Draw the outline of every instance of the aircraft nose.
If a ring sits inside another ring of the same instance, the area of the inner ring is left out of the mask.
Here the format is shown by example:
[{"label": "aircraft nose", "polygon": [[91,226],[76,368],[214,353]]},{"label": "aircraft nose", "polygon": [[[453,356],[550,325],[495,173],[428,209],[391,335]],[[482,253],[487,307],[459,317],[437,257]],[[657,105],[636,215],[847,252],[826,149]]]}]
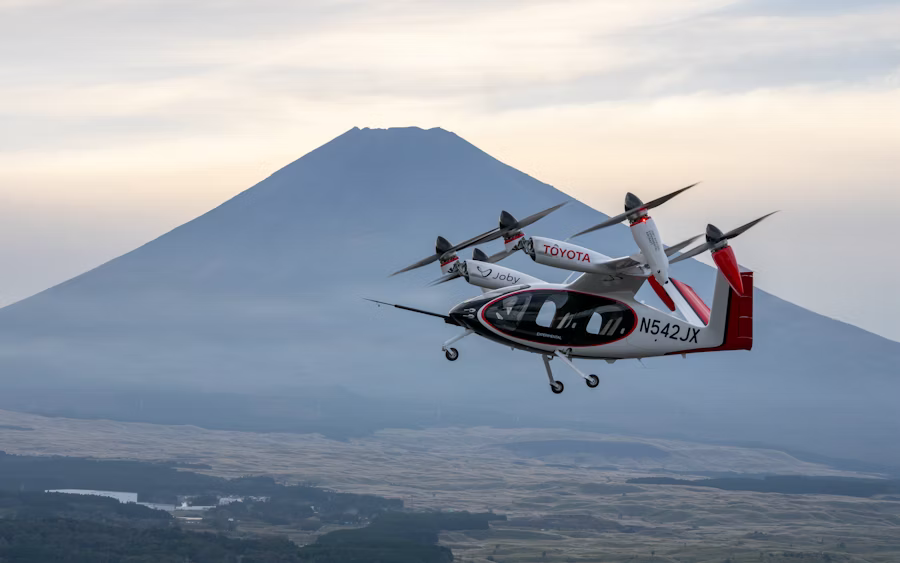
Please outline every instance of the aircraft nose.
[{"label": "aircraft nose", "polygon": [[477,317],[477,306],[469,303],[462,303],[453,308],[450,312],[449,315],[453,320],[462,325],[468,327],[473,323],[474,323]]}]

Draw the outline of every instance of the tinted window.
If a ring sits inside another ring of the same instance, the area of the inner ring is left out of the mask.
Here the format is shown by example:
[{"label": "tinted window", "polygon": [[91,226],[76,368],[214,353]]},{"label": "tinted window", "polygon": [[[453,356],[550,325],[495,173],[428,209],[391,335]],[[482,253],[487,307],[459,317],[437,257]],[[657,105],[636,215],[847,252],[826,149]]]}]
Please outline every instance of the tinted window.
[{"label": "tinted window", "polygon": [[553,299],[546,299],[542,304],[536,319],[536,325],[543,327],[552,327],[557,311],[557,306]]},{"label": "tinted window", "polygon": [[561,290],[538,290],[523,292],[501,299],[489,306],[485,313],[485,319],[498,330],[523,339],[543,343],[576,346],[600,345],[620,339],[628,335],[634,328],[636,321],[633,311],[622,303],[603,297]]}]

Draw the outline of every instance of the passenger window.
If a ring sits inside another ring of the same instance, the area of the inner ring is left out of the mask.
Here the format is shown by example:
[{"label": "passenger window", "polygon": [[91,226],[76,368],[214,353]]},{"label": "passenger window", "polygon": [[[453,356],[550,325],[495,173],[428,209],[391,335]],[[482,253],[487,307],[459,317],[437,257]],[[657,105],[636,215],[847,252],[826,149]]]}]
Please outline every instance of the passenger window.
[{"label": "passenger window", "polygon": [[602,317],[600,313],[594,311],[590,318],[586,327],[586,331],[591,334],[598,335],[602,327]]},{"label": "passenger window", "polygon": [[551,299],[547,299],[540,308],[535,323],[542,327],[550,328],[553,324],[553,320],[556,314],[557,308],[555,302]]}]

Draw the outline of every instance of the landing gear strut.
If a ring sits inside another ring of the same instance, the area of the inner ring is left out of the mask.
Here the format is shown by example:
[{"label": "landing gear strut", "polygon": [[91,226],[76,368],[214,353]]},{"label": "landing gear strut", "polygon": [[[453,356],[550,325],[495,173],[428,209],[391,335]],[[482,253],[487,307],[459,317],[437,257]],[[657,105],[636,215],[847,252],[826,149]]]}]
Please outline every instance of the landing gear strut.
[{"label": "landing gear strut", "polygon": [[450,361],[456,361],[459,357],[459,353],[457,349],[450,347],[450,345],[473,333],[472,329],[467,329],[465,332],[452,338],[447,341],[442,345],[442,349],[445,353],[446,359]]},{"label": "landing gear strut", "polygon": [[541,355],[546,369],[550,384],[551,389],[554,394],[559,394],[563,392],[564,388],[564,384],[560,381],[554,379],[551,368],[549,362],[551,357],[547,355]]},{"label": "landing gear strut", "polygon": [[596,388],[599,384],[599,377],[593,374],[589,375],[585,374],[574,365],[567,355],[562,353],[560,350],[556,350],[555,355],[561,359],[565,363],[574,371],[583,378],[584,378],[586,383],[589,388]]}]

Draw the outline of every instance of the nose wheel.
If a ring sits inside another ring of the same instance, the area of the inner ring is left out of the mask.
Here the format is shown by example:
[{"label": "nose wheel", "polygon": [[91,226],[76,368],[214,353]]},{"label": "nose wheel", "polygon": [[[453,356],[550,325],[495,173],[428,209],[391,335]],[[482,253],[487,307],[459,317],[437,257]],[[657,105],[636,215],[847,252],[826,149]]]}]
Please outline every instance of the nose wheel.
[{"label": "nose wheel", "polygon": [[450,347],[450,345],[473,333],[472,329],[467,329],[462,333],[450,339],[443,344],[442,349],[445,353],[445,356],[448,361],[456,361],[459,357],[459,353],[457,349]]},{"label": "nose wheel", "polygon": [[598,375],[591,374],[584,380],[589,388],[596,388],[599,384],[600,381]]},{"label": "nose wheel", "polygon": [[564,390],[564,384],[560,381],[556,380],[550,384],[551,389],[554,394],[561,394]]}]

